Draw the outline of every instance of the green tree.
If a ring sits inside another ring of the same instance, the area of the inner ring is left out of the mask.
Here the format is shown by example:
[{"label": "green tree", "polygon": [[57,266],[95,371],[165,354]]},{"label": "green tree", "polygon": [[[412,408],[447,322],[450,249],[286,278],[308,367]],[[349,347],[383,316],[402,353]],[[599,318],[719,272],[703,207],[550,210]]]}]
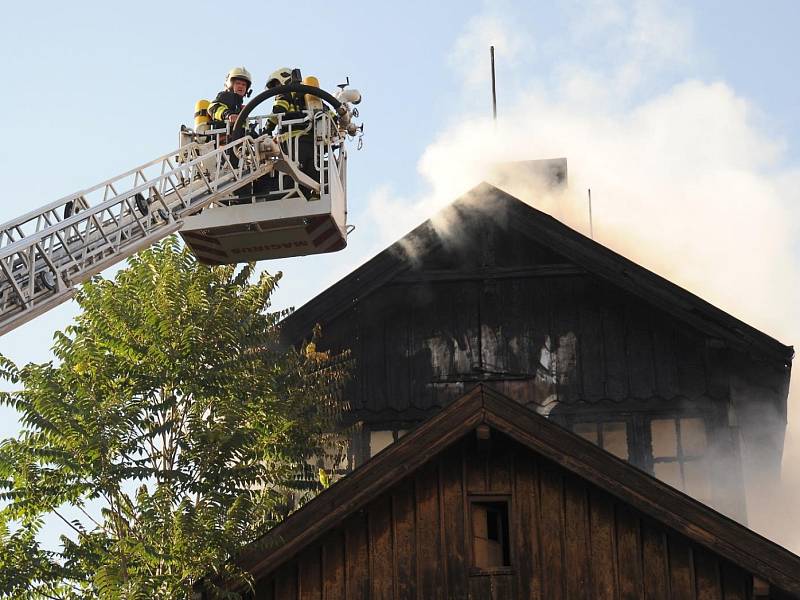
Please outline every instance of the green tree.
[{"label": "green tree", "polygon": [[[0,356],[0,373],[17,391],[0,394],[0,402],[18,410],[23,428],[19,436],[0,443],[0,597],[39,598],[188,598],[193,584],[205,574],[248,578],[228,561],[241,545],[257,538],[284,516],[292,502],[293,482],[308,460],[335,442],[334,426],[340,413],[339,391],[345,376],[346,357],[316,353],[313,341],[300,351],[282,349],[278,340],[281,314],[267,311],[279,276],[262,275],[254,282],[253,266],[209,268],[201,265],[172,238],[132,258],[113,281],[97,278],[83,286],[76,296],[81,312],[73,325],[55,335],[53,351],[57,361],[20,367]],[[47,515],[62,521],[67,531],[57,552],[44,548],[36,537]]]}]

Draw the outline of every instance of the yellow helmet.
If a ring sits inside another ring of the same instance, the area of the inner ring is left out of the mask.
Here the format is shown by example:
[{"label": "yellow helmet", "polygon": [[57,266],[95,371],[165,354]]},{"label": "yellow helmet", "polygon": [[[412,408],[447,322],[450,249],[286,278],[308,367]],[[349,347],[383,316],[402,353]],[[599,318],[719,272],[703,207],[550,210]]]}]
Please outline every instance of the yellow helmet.
[{"label": "yellow helmet", "polygon": [[252,86],[252,77],[250,73],[243,67],[235,67],[229,70],[226,76],[225,85],[226,89],[231,89],[233,79],[240,79],[246,81],[248,85],[248,91]]},{"label": "yellow helmet", "polygon": [[284,67],[276,70],[268,77],[266,87],[267,88],[275,87],[275,85],[288,85],[291,81],[292,68]]}]

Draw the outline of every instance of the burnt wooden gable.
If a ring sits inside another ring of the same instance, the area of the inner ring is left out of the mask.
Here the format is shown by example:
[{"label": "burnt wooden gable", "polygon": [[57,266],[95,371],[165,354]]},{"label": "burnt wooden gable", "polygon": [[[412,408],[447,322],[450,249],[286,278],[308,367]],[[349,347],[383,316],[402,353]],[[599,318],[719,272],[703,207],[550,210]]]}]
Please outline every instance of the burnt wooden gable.
[{"label": "burnt wooden gable", "polygon": [[[482,184],[296,311],[282,323],[284,340],[292,345],[308,338],[317,322],[324,328],[321,349],[351,349],[355,367],[345,395],[351,407],[350,418],[366,425],[353,439],[352,464],[359,464],[377,450],[369,431],[396,439],[403,431],[431,416],[477,383],[484,383],[568,427],[607,422],[626,429],[625,457],[643,470],[659,475],[659,458],[654,450],[653,421],[686,418],[702,424],[705,447],[703,459],[709,489],[701,493],[703,500],[731,516],[745,521],[743,473],[762,487],[778,481],[785,426],[789,376],[793,350],[659,276],[608,249],[495,187]],[[683,467],[664,478],[691,492]]]},{"label": "burnt wooden gable", "polygon": [[546,407],[558,404],[655,401],[691,402],[729,399],[732,374],[759,381],[762,399],[783,417],[792,349],[490,185],[484,184],[292,314],[284,323],[284,339],[293,344],[308,336],[315,323],[323,325],[323,343],[330,347],[352,349],[357,366],[348,395],[356,418],[371,422],[418,422],[477,382],[490,382],[528,404]]},{"label": "burnt wooden gable", "polygon": [[[634,468],[509,399],[479,386],[297,511],[239,558],[238,564],[254,575],[257,599],[474,598],[645,598],[706,599],[793,598],[800,594],[800,558]],[[504,504],[507,511],[507,554],[500,565],[487,566],[481,562],[474,507],[482,503]]]}]

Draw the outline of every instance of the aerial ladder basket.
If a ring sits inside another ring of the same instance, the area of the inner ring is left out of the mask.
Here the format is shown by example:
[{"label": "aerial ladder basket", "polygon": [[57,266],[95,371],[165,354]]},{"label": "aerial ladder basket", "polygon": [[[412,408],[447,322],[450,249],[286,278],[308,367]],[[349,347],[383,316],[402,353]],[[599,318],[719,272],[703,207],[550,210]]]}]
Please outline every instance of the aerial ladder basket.
[{"label": "aerial ladder basket", "polygon": [[[269,172],[253,182],[237,190],[233,196],[218,199],[199,214],[184,219],[180,234],[199,260],[207,264],[223,264],[333,252],[343,249],[348,241],[345,137],[359,133],[351,118],[359,113],[348,105],[360,101],[360,94],[355,90],[342,90],[336,97],[315,86],[293,83],[267,90],[254,97],[240,114],[227,139],[239,140],[244,136],[252,136],[259,152],[268,158]],[[318,101],[307,101],[308,109],[296,113],[253,116],[258,106],[277,95],[300,94]],[[209,138],[208,132],[183,137],[190,142]],[[243,159],[235,154],[230,158],[234,164]]]},{"label": "aerial ladder basket", "polygon": [[[180,232],[202,262],[219,264],[335,251],[346,245],[346,138],[360,131],[352,121],[360,95],[356,90],[342,89],[335,97],[315,87],[294,83],[255,96],[221,144],[212,130],[194,131],[183,128],[180,148],[100,183],[45,205],[0,225],[0,336],[74,296],[78,284],[171,234]],[[272,115],[250,117],[254,109],[271,96],[294,91],[320,98],[332,108],[312,107],[301,115],[277,118],[276,131],[263,134]],[[299,167],[301,141],[311,148],[313,179]]]}]

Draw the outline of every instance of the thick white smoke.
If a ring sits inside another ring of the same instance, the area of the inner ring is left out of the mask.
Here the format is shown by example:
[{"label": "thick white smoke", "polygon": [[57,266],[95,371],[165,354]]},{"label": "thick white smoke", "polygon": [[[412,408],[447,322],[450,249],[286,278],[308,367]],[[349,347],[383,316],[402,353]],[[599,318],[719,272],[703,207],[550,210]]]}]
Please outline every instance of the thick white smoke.
[{"label": "thick white smoke", "polygon": [[[496,126],[489,117],[471,115],[469,109],[427,147],[417,166],[429,189],[420,197],[398,198],[387,188],[376,191],[371,198],[371,215],[389,243],[485,178],[494,163],[567,156],[570,188],[564,197],[534,200],[534,204],[584,233],[588,233],[587,188],[592,188],[594,239],[663,276],[787,344],[800,343],[800,321],[795,314],[800,302],[800,267],[796,240],[800,194],[800,168],[785,164],[784,143],[761,130],[758,109],[724,82],[686,78],[657,93],[644,94],[640,85],[650,73],[682,67],[692,35],[684,20],[663,14],[657,3],[638,3],[625,7],[610,1],[597,2],[595,27],[613,28],[623,59],[600,70],[573,62],[555,67],[557,84],[546,90],[539,84],[509,86]],[[800,492],[800,411],[792,410],[792,397],[800,398],[800,388],[790,397],[789,427],[784,458],[784,488],[766,499],[755,490],[748,490],[749,526],[795,551],[800,551],[800,532],[787,529],[784,510]],[[454,47],[454,64],[486,64],[489,43],[497,44],[499,61],[505,60],[504,46],[516,63],[522,49],[535,47],[505,19],[489,14],[474,18]],[[573,36],[587,35],[587,24],[578,19],[569,30]],[[477,81],[464,69],[465,91],[474,92]],[[518,69],[517,80],[526,80]]]}]

